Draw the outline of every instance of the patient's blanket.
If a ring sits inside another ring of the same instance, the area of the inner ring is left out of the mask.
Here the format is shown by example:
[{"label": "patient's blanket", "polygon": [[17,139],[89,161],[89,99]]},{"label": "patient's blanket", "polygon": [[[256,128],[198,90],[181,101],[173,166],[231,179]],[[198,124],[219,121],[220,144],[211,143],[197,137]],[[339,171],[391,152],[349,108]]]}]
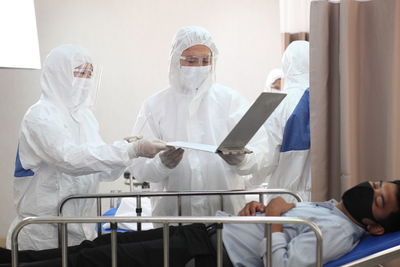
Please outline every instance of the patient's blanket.
[{"label": "patient's blanket", "polygon": [[[115,214],[115,216],[137,216],[136,211],[136,198],[122,198],[121,204],[120,205]],[[151,216],[151,202],[150,198],[146,197],[142,197],[141,200],[142,212],[141,216]],[[119,229],[130,230],[137,230],[137,223],[119,223],[118,226]],[[142,223],[142,230],[146,230],[151,229],[153,228],[153,224],[151,223]],[[111,224],[107,223],[103,225],[105,229],[109,229]]]}]

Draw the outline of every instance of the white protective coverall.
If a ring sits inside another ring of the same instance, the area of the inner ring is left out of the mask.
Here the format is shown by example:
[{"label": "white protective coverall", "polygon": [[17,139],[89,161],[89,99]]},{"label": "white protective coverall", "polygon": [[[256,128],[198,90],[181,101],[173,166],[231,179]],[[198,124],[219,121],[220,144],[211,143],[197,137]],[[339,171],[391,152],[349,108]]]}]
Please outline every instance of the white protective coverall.
[{"label": "white protective coverall", "polygon": [[285,188],[299,193],[303,197],[305,201],[311,201],[310,139],[309,108],[309,43],[306,41],[294,41],[289,45],[284,53],[282,60],[282,68],[284,76],[283,92],[288,94],[286,97],[264,124],[266,130],[268,147],[265,154],[265,169],[260,181],[254,180],[253,182],[261,183],[265,175],[271,175],[267,188]]},{"label": "white protective coverall", "polygon": [[[40,81],[42,90],[42,94],[40,100],[28,109],[22,121],[19,138],[19,148],[17,154],[14,184],[14,193],[17,216],[10,227],[7,243],[10,248],[10,239],[13,228],[22,218],[30,216],[57,216],[57,204],[65,197],[74,194],[97,193],[99,182],[107,180],[111,181],[119,177],[131,161],[128,155],[128,149],[131,145],[124,141],[116,142],[110,145],[103,142],[99,134],[98,123],[93,114],[87,107],[88,93],[73,87],[73,69],[82,64],[92,62],[85,50],[74,45],[63,45],[51,51],[45,60]],[[19,249],[41,249],[54,248],[58,246],[56,225],[41,224],[24,227],[19,236]],[[70,245],[75,245],[86,239],[91,239],[95,237],[94,225],[68,224],[68,239]],[[84,216],[93,215],[92,210],[94,202],[88,199],[68,202],[63,211],[64,216]]]},{"label": "white protective coverall", "polygon": [[284,76],[283,75],[282,69],[278,68],[273,68],[269,73],[267,77],[266,83],[264,91],[267,92],[281,92],[281,90],[276,89],[272,88],[272,86],[276,80],[280,79]]},{"label": "white protective coverall", "polygon": [[[170,87],[157,93],[146,100],[141,108],[132,133],[142,135],[148,139],[154,138],[166,141],[183,141],[214,145],[218,145],[231,130],[247,110],[249,106],[248,102],[235,91],[215,82],[215,60],[218,54],[217,49],[208,31],[200,27],[193,26],[180,29],[177,33],[171,50],[169,75]],[[266,144],[262,139],[261,129],[246,147],[255,152],[246,156],[244,161],[237,166],[231,166],[216,154],[188,149],[185,150],[182,161],[174,168],[170,169],[162,164],[159,154],[152,160],[143,159],[134,159],[131,171],[136,179],[156,183],[156,189],[171,191],[204,190],[221,190],[244,189],[244,175],[256,172],[259,168],[262,158],[260,154]],[[191,90],[184,88],[181,82],[180,57],[183,51],[195,45],[205,45],[211,50],[213,58],[212,71],[199,88]],[[217,210],[221,209],[219,202],[219,197],[185,197],[182,201],[182,215],[214,215]],[[177,215],[177,200],[173,197],[165,197],[152,202],[153,214],[158,216],[169,215]],[[235,214],[243,207],[244,197],[233,196],[235,197],[224,197],[223,205],[224,210]]]}]

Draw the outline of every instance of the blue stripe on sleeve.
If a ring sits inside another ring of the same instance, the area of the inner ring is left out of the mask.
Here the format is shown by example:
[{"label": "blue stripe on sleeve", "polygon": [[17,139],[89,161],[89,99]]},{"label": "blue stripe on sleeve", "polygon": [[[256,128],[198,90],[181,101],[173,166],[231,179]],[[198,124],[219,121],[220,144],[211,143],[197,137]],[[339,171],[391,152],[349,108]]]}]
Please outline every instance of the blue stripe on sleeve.
[{"label": "blue stripe on sleeve", "polygon": [[23,177],[34,176],[34,172],[32,170],[28,169],[28,170],[23,168],[20,160],[19,153],[19,148],[18,146],[17,151],[15,163],[15,167],[14,176],[17,177]]},{"label": "blue stripe on sleeve", "polygon": [[295,151],[302,150],[306,150],[310,149],[310,126],[309,103],[309,88],[304,93],[296,107],[291,115],[288,120],[285,126],[282,145],[280,151],[281,152]]}]

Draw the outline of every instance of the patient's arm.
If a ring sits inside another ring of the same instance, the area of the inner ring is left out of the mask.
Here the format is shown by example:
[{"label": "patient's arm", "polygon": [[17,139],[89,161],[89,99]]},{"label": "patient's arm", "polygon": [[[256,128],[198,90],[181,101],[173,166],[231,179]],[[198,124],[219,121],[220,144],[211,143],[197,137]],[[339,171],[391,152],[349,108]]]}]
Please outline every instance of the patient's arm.
[{"label": "patient's arm", "polygon": [[[282,197],[278,197],[274,198],[269,202],[267,206],[266,206],[261,203],[256,201],[252,201],[246,204],[244,208],[240,211],[238,215],[241,216],[255,216],[257,212],[261,212],[265,213],[266,216],[280,216],[296,206],[294,203],[289,203],[285,201]],[[278,224],[274,224],[273,226],[272,224],[272,232],[282,232],[282,225]]]},{"label": "patient's arm", "polygon": [[[299,266],[310,267],[315,266],[316,259],[315,255],[316,247],[316,238],[313,231],[309,230],[298,235],[290,240],[288,240],[284,232],[276,232],[272,234],[272,250],[273,266],[287,267],[294,266]],[[346,231],[345,226],[338,223],[327,229],[322,229],[323,243],[323,263],[336,259],[351,251],[354,245],[354,237]],[[265,246],[263,243],[260,245]]]},{"label": "patient's arm", "polygon": [[[265,208],[265,215],[268,216],[280,216],[290,210],[296,206],[294,203],[289,203],[285,201],[282,197],[276,197],[271,200]],[[272,232],[282,232],[282,224],[273,224],[272,227]]]}]

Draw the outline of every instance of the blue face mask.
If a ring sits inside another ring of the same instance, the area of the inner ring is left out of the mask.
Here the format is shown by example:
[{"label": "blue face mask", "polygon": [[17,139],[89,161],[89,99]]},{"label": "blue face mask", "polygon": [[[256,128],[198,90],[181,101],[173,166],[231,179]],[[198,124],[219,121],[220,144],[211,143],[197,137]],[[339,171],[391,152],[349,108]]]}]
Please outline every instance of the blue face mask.
[{"label": "blue face mask", "polygon": [[373,215],[372,210],[372,206],[374,194],[374,191],[372,187],[369,182],[363,182],[351,188],[345,192],[342,196],[343,203],[346,209],[355,220],[361,224],[366,225],[362,221],[362,219],[367,218],[372,220],[376,222],[376,220]]}]

